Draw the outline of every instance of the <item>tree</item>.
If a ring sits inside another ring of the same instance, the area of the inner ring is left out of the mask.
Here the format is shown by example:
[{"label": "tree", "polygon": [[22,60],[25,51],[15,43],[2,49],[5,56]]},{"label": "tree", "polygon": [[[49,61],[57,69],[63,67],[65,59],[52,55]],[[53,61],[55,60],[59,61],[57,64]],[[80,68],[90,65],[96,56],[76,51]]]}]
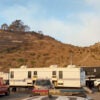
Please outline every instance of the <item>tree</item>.
[{"label": "tree", "polygon": [[15,20],[15,22],[14,20],[10,26],[9,25],[9,30],[14,31],[19,31],[24,32],[29,29],[29,26],[25,25],[24,24],[21,20]]},{"label": "tree", "polygon": [[40,30],[39,29],[38,33],[42,34],[44,33]]},{"label": "tree", "polygon": [[24,31],[27,32],[31,29],[30,28],[28,25],[24,25]]},{"label": "tree", "polygon": [[8,25],[5,23],[1,25],[1,29],[4,30],[8,30]]}]

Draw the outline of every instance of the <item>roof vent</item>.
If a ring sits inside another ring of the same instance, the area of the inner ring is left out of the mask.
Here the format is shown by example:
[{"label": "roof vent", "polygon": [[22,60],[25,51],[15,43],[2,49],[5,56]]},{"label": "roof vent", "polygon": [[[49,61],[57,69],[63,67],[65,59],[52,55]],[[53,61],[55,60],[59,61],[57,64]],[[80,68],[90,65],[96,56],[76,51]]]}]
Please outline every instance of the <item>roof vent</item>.
[{"label": "roof vent", "polygon": [[27,68],[27,65],[23,65],[19,68]]},{"label": "roof vent", "polygon": [[51,65],[50,68],[57,68],[59,66],[55,65]]},{"label": "roof vent", "polygon": [[68,65],[67,68],[75,68],[77,66],[75,65]]}]

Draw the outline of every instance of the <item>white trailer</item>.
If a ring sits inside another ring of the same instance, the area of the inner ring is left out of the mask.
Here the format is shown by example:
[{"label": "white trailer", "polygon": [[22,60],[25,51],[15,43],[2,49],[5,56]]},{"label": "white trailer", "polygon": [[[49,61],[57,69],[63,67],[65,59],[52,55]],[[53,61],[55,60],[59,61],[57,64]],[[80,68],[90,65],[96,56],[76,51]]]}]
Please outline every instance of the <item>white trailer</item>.
[{"label": "white trailer", "polygon": [[0,72],[0,77],[3,78],[4,82],[7,84],[9,84],[9,73],[4,72]]},{"label": "white trailer", "polygon": [[56,87],[80,87],[85,86],[85,71],[81,70],[83,69],[79,67],[77,67],[74,65],[70,65],[68,66],[63,68],[63,67],[52,66],[48,67],[40,68],[28,68],[24,66],[23,66],[20,68],[12,68],[10,69],[10,73],[9,82],[11,87],[26,87],[33,86],[34,83],[37,78],[47,78],[52,80],[52,82],[55,86]]}]

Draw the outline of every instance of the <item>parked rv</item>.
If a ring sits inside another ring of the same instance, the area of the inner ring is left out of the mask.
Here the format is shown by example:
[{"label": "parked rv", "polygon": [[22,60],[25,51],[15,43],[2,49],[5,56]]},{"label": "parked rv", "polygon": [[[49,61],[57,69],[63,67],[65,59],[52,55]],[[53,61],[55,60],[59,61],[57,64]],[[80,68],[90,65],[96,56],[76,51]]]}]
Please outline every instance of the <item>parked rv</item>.
[{"label": "parked rv", "polygon": [[8,85],[9,85],[9,73],[4,72],[0,72],[0,77],[3,78],[4,83]]},{"label": "parked rv", "polygon": [[51,79],[51,80],[55,87],[75,87],[73,88],[77,87],[80,88],[84,86],[85,86],[85,71],[81,68],[74,65],[70,65],[66,67],[62,68],[63,67],[58,67],[53,65],[49,67],[37,68],[28,68],[25,66],[21,66],[21,68],[11,68],[10,71],[9,75],[10,73],[9,81],[10,87],[33,87],[33,85],[38,78],[46,78]]}]

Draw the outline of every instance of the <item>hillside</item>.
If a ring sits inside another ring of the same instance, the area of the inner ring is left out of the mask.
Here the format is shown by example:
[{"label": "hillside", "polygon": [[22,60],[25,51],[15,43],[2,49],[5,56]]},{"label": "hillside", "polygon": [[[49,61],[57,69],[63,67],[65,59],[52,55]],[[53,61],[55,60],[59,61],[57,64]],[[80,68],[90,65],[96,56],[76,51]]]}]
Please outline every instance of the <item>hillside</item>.
[{"label": "hillside", "polygon": [[9,68],[14,67],[19,67],[24,64],[28,65],[28,67],[43,67],[58,64],[56,65],[64,67],[71,63],[71,58],[73,63],[74,64],[82,66],[100,66],[100,43],[97,43],[89,47],[79,47],[67,44],[62,43],[49,36],[46,36],[42,34],[34,32],[18,32],[4,31],[0,30],[0,71],[8,71]]}]

